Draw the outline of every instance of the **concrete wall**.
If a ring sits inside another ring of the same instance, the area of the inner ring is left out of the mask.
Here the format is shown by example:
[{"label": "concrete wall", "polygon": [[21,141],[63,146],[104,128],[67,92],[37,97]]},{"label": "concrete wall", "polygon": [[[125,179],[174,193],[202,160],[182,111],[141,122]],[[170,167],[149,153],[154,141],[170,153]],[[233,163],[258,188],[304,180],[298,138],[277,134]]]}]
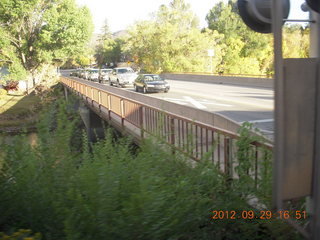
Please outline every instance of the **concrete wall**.
[{"label": "concrete wall", "polygon": [[194,82],[213,83],[218,84],[224,84],[237,85],[253,87],[272,88],[273,88],[273,79],[267,78],[257,78],[243,77],[223,76],[211,75],[189,74],[180,74],[164,73],[160,75],[165,78],[165,79],[189,81]]}]

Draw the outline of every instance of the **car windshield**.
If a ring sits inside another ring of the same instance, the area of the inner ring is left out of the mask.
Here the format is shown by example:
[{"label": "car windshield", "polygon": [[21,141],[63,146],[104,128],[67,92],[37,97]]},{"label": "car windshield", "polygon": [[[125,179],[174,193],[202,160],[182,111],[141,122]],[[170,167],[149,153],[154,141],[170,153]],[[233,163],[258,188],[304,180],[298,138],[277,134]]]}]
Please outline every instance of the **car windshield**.
[{"label": "car windshield", "polygon": [[118,69],[118,73],[122,74],[123,73],[131,73],[135,72],[131,69]]},{"label": "car windshield", "polygon": [[98,70],[91,70],[91,73],[98,73]]},{"label": "car windshield", "polygon": [[112,69],[103,69],[102,71],[103,73],[107,73],[112,71]]},{"label": "car windshield", "polygon": [[163,79],[158,75],[146,75],[144,79],[146,81],[164,81],[164,79]]}]

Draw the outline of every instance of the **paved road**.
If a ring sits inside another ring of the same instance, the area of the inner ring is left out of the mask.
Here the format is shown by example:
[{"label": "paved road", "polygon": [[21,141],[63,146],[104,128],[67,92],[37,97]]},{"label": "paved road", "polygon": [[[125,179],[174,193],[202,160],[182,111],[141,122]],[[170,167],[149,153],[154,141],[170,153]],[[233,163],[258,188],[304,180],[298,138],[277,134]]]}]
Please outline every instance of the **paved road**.
[{"label": "paved road", "polygon": [[151,96],[182,104],[188,105],[208,111],[219,113],[237,122],[241,123],[246,121],[254,123],[261,131],[269,137],[272,138],[273,134],[273,115],[274,93],[272,89],[262,88],[244,87],[228,85],[188,82],[183,81],[167,80],[170,83],[171,89],[169,93],[164,93],[148,94]]},{"label": "paved road", "polygon": [[[170,84],[171,90],[167,93],[150,93],[149,96],[162,99],[180,104],[187,105],[204,110],[221,114],[239,123],[247,121],[252,123],[261,130],[263,134],[272,139],[273,137],[273,105],[274,93],[272,89],[264,88],[246,87],[218,84],[201,83],[172,80],[167,80]],[[122,88],[127,91],[134,91],[134,88]]]}]

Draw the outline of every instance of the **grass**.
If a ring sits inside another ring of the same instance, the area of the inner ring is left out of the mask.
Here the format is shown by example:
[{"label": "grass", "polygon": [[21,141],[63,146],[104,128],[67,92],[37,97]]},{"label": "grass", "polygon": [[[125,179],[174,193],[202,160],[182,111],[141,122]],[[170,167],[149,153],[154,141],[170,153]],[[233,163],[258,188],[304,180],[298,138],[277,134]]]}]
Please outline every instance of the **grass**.
[{"label": "grass", "polygon": [[38,118],[37,113],[41,105],[41,97],[34,95],[20,96],[22,95],[5,95],[0,97],[0,127],[27,127],[32,125],[36,122]]}]

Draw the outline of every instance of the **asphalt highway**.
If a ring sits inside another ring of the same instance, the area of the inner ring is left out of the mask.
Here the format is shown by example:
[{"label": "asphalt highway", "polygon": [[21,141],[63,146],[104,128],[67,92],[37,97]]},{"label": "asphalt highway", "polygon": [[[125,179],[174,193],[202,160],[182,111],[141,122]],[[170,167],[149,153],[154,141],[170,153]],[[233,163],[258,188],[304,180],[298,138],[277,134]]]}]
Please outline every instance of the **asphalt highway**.
[{"label": "asphalt highway", "polygon": [[[170,91],[167,93],[148,93],[148,96],[161,99],[180,104],[187,105],[207,111],[218,113],[231,119],[239,123],[250,122],[261,131],[261,133],[273,140],[273,133],[274,129],[273,125],[274,91],[270,88],[245,87],[236,85],[217,84],[172,80],[168,79],[170,86]],[[134,89],[130,87],[122,88],[125,91],[134,91]],[[69,75],[68,70],[61,73],[65,76]]]},{"label": "asphalt highway", "polygon": [[274,95],[273,89],[268,88],[245,87],[241,86],[218,84],[213,84],[185,81],[167,80],[170,84],[171,88],[169,93],[162,93],[148,94],[150,96],[190,106],[212,112],[221,114],[239,123],[250,122],[262,131],[262,133],[272,139],[274,130],[273,123]]}]

